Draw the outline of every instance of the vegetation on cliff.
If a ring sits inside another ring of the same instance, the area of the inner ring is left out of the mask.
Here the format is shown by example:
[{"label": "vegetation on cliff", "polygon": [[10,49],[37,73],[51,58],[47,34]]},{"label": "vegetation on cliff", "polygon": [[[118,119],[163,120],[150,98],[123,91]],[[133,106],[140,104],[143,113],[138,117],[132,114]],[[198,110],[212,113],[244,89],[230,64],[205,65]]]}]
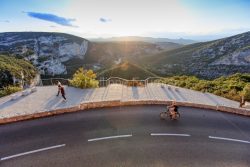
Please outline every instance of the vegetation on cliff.
[{"label": "vegetation on cliff", "polygon": [[245,100],[250,101],[250,74],[242,74],[238,73],[227,77],[220,77],[216,79],[212,80],[208,80],[198,79],[197,77],[191,76],[178,76],[168,77],[162,80],[164,83],[177,86],[186,88],[199,91],[212,93],[219,96],[238,101],[240,101],[243,96],[244,96]]},{"label": "vegetation on cliff", "polygon": [[35,76],[37,72],[34,66],[29,62],[22,59],[18,59],[15,57],[14,56],[0,55],[0,88],[5,87],[11,85],[13,85],[13,78],[14,76],[17,80],[21,80],[23,76],[23,81],[29,83]]},{"label": "vegetation on cliff", "polygon": [[70,80],[69,81],[71,86],[73,86],[79,88],[94,88],[98,87],[99,82],[96,79],[96,74],[91,70],[84,70],[83,68],[79,68],[75,73],[73,76],[74,77]]}]

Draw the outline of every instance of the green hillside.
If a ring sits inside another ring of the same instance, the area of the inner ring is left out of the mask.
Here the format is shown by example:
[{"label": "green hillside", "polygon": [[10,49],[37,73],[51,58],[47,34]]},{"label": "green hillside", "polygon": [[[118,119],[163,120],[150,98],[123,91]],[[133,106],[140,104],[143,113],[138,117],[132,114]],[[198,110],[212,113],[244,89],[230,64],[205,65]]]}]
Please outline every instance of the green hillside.
[{"label": "green hillside", "polygon": [[28,82],[35,77],[36,73],[36,70],[34,66],[30,63],[22,59],[18,59],[12,56],[2,55],[0,55],[0,87],[1,87],[13,84],[12,76],[14,76],[18,79],[21,79],[21,72],[23,73],[24,77],[24,81]]},{"label": "green hillside", "polygon": [[[197,77],[191,76],[179,76],[167,77],[166,79],[162,80],[167,84],[173,85],[186,88],[204,92],[209,92],[219,96],[221,96],[234,100],[239,101],[241,100],[241,96],[245,95],[250,94],[250,74],[240,74],[239,73],[226,77],[220,77],[216,79],[212,80],[208,80],[198,79]],[[249,95],[245,97],[246,100],[250,101],[250,99]]]},{"label": "green hillside", "polygon": [[245,33],[234,36],[213,41],[197,43],[185,46],[172,50],[160,53],[153,57],[148,57],[142,58],[140,62],[143,62],[150,69],[155,73],[163,76],[166,75],[193,75],[205,78],[211,79],[216,78],[222,76],[230,75],[238,72],[241,73],[250,73],[250,32]]},{"label": "green hillside", "polygon": [[149,77],[156,77],[157,75],[135,64],[133,64],[129,62],[124,62],[124,63],[117,65],[116,65],[109,69],[103,70],[105,71],[99,71],[101,72],[97,73],[98,78],[103,77],[107,78],[112,77],[120,77],[126,79],[145,79]]}]

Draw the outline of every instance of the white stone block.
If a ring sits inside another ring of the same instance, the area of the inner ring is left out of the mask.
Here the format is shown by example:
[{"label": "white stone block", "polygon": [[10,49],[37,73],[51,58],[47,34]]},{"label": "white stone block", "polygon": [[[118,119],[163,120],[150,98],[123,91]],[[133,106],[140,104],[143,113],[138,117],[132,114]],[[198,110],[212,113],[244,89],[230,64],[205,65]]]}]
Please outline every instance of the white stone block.
[{"label": "white stone block", "polygon": [[11,96],[11,100],[15,100],[20,96],[16,94],[11,94],[13,95],[9,95]]},{"label": "white stone block", "polygon": [[25,90],[23,91],[22,92],[22,96],[28,96],[26,95],[30,94],[30,90]]},{"label": "white stone block", "polygon": [[36,87],[32,87],[31,90],[31,92],[36,92],[37,90],[37,88]]},{"label": "white stone block", "polygon": [[250,102],[245,102],[244,108],[245,107],[246,108],[250,108]]}]

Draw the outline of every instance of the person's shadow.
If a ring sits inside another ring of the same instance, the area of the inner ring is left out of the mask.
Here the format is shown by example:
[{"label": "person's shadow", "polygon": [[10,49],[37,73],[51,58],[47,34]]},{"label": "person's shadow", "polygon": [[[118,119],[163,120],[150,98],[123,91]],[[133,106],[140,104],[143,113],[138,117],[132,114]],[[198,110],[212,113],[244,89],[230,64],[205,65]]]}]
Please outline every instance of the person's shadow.
[{"label": "person's shadow", "polygon": [[20,95],[20,97],[16,98],[18,99],[12,100],[10,99],[0,104],[0,111],[5,108],[10,106],[16,103],[22,99],[23,98],[25,98]]},{"label": "person's shadow", "polygon": [[66,102],[62,100],[64,99],[63,98],[60,92],[59,96],[56,96],[56,94],[47,99],[47,103],[44,105],[44,109],[47,110],[51,110],[55,109],[60,108],[72,107],[78,105],[83,102],[86,101],[88,101],[93,93],[94,90],[92,89],[82,89],[71,87],[65,87],[65,96],[67,100]]}]

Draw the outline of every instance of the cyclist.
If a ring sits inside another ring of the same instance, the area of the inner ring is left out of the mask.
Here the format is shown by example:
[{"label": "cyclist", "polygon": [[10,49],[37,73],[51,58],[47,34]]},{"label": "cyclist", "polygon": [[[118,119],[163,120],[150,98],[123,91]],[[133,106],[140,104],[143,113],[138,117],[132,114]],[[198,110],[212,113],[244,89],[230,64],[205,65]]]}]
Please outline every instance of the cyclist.
[{"label": "cyclist", "polygon": [[176,117],[176,115],[178,111],[178,107],[175,102],[171,102],[173,103],[168,107],[168,109],[170,113],[170,117],[171,119],[175,119]]}]

